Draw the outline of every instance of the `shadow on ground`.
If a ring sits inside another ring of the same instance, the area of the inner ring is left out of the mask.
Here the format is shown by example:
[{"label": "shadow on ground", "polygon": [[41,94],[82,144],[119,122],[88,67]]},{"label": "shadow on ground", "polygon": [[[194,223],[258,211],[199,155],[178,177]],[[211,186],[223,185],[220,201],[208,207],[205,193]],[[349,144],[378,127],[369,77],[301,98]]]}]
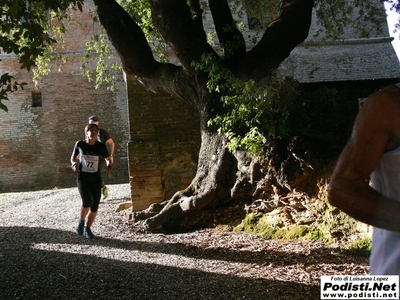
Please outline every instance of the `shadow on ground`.
[{"label": "shadow on ground", "polygon": [[[242,252],[239,257],[236,250],[219,249],[209,250],[181,244],[171,244],[128,241],[100,238],[88,240],[69,232],[43,228],[23,227],[0,227],[0,299],[144,299],[290,299],[319,299],[319,287],[292,282],[245,278],[206,272],[185,268],[165,266],[158,264],[129,262],[112,259],[100,258],[94,255],[82,254],[78,252],[65,252],[39,250],[31,246],[35,244],[66,244],[68,248],[78,244],[82,247],[98,246],[129,250],[138,250],[145,253],[162,253],[189,256],[195,258],[202,258],[235,262],[255,263],[266,262],[273,259],[275,265],[290,265],[301,259],[303,254],[284,253],[275,251],[264,253]],[[321,263],[318,253],[315,253],[315,264]]]}]

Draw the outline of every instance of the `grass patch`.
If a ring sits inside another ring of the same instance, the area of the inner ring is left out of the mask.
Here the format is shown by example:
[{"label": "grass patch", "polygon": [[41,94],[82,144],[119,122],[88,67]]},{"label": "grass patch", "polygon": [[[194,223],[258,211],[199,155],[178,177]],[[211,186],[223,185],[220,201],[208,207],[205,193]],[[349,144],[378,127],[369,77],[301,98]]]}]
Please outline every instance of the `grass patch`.
[{"label": "grass patch", "polygon": [[370,238],[364,238],[350,245],[349,250],[352,254],[359,256],[365,257],[369,257],[372,249],[372,239]]}]

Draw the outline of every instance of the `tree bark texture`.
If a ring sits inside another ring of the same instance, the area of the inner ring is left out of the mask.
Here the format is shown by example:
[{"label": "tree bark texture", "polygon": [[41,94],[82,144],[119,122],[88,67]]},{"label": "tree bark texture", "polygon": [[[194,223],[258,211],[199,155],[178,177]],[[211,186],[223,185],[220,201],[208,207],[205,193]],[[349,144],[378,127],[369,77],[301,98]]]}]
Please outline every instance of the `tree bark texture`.
[{"label": "tree bark texture", "polygon": [[200,62],[202,54],[210,54],[219,60],[237,76],[244,79],[252,79],[257,82],[262,80],[286,58],[294,48],[307,37],[310,25],[313,0],[295,0],[283,6],[280,17],[268,26],[258,44],[247,53],[243,36],[235,25],[231,31],[224,30],[227,25],[234,26],[233,19],[227,0],[209,0],[209,6],[221,45],[229,43],[242,43],[240,47],[226,51],[223,56],[219,56],[209,43],[203,25],[203,13],[198,0],[150,0],[153,22],[155,27],[172,50],[181,65],[157,62],[143,32],[132,17],[114,0],[94,0],[100,20],[119,55],[125,72],[135,77],[146,89],[159,94],[166,94],[186,100],[197,109],[200,117],[201,143],[197,173],[187,190],[177,192],[171,199],[162,204],[153,205],[148,209],[136,215],[137,220],[142,219],[146,229],[151,231],[164,227],[171,223],[178,223],[181,218],[192,211],[199,211],[240,195],[240,190],[243,186],[237,158],[225,148],[226,142],[224,136],[218,135],[216,128],[207,126],[208,119],[222,112],[223,108],[219,96],[209,92],[207,88],[208,74],[193,67],[192,62]]}]

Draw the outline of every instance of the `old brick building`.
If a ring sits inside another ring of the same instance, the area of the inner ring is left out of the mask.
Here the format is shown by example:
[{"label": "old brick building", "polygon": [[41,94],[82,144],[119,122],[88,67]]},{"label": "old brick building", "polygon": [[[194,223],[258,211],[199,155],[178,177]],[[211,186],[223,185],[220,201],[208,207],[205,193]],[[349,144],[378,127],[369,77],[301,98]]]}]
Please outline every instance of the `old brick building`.
[{"label": "old brick building", "polygon": [[[81,67],[86,50],[85,43],[93,33],[98,33],[97,27],[91,20],[90,13],[94,8],[93,2],[87,1],[83,13],[72,11],[71,15],[73,20],[66,24],[66,48],[62,50],[68,61],[63,65],[62,72],[57,72],[59,61],[53,62],[51,74],[42,78],[38,89],[33,82],[31,73],[21,71],[15,56],[0,53],[0,74],[8,72],[19,80],[29,83],[25,89],[9,96],[10,102],[5,102],[10,112],[0,111],[0,161],[2,165],[0,172],[0,192],[36,190],[76,186],[75,176],[70,169],[69,160],[75,141],[84,137],[83,130],[89,116],[95,114],[100,117],[100,126],[109,131],[116,144],[115,159],[112,176],[104,180],[109,184],[132,182],[132,198],[138,200],[139,207],[161,201],[179,189],[185,188],[195,174],[197,158],[200,140],[196,112],[183,101],[168,97],[161,97],[147,91],[130,78],[125,78],[122,72],[117,77],[117,92],[113,93],[104,89],[95,90],[93,83],[88,82]],[[34,102],[39,95],[39,103]]]},{"label": "old brick building", "polygon": [[67,63],[62,68],[62,72],[58,72],[59,61],[53,61],[51,75],[43,77],[37,88],[32,80],[32,74],[20,69],[15,56],[0,53],[0,74],[8,72],[20,82],[24,81],[28,83],[25,89],[9,95],[10,101],[5,101],[9,111],[0,110],[0,162],[2,166],[0,170],[0,192],[33,190],[75,186],[75,175],[71,172],[69,160],[75,141],[84,138],[84,128],[90,115],[95,114],[99,116],[101,126],[109,131],[117,146],[115,154],[116,161],[112,176],[106,179],[106,183],[129,183],[126,145],[129,139],[126,87],[121,74],[117,83],[118,93],[111,93],[105,89],[95,90],[93,83],[89,83],[83,73],[81,67],[85,50],[84,42],[91,36],[96,28],[93,24],[88,12],[91,7],[85,7],[85,13],[71,12],[73,20],[66,23],[66,48],[62,50],[67,59]]}]

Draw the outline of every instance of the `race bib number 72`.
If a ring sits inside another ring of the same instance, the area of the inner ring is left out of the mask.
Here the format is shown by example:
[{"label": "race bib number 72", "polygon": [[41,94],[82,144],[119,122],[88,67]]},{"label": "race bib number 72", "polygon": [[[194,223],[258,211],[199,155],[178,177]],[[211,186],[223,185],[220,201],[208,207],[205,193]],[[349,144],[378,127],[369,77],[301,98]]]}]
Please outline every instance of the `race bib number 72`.
[{"label": "race bib number 72", "polygon": [[94,173],[98,171],[99,163],[99,156],[89,155],[83,155],[81,159],[82,168],[82,172]]}]

